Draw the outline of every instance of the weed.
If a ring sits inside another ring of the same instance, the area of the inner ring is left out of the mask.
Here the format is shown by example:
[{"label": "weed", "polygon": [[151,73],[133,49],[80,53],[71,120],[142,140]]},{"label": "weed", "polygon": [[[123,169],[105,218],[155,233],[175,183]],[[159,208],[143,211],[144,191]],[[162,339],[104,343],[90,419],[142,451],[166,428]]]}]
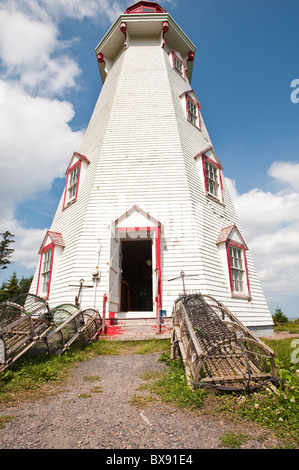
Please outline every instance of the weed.
[{"label": "weed", "polygon": [[92,395],[85,393],[81,393],[83,394],[79,394],[78,397],[79,398],[90,398],[91,396]]},{"label": "weed", "polygon": [[221,446],[231,448],[240,448],[242,444],[243,444],[248,441],[251,437],[251,436],[240,433],[237,434],[232,431],[227,431],[221,438]]},{"label": "weed", "polygon": [[0,417],[0,429],[4,428],[4,423],[9,422],[15,417],[8,415],[3,415],[1,416]]},{"label": "weed", "polygon": [[102,393],[103,391],[102,387],[98,386],[94,386],[90,391],[92,393]]},{"label": "weed", "polygon": [[149,403],[155,400],[153,396],[149,395],[148,396],[144,396],[134,395],[130,400],[131,405],[134,406],[139,407],[143,407],[147,405]]},{"label": "weed", "polygon": [[83,377],[83,381],[86,381],[91,382],[100,380],[99,376],[97,375],[92,375],[90,376],[85,376]]}]

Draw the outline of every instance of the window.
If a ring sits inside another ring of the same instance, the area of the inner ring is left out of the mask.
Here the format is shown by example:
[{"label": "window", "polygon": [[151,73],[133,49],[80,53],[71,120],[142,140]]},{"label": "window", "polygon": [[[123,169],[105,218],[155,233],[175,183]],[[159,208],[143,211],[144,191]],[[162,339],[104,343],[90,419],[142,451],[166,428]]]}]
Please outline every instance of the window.
[{"label": "window", "polygon": [[206,188],[208,193],[218,198],[219,194],[219,185],[218,168],[207,159],[206,158],[204,163],[205,165],[206,184]]},{"label": "window", "polygon": [[186,100],[187,116],[188,120],[195,126],[199,128],[201,128],[200,116],[198,103],[192,98],[188,95],[186,95]]},{"label": "window", "polygon": [[53,282],[53,277],[55,277],[55,272],[57,269],[65,244],[61,233],[48,231],[39,250],[40,258],[39,274],[38,275],[36,295],[40,296],[44,298],[48,299],[50,294],[51,285]]},{"label": "window", "polygon": [[231,269],[232,287],[233,292],[243,292],[244,288],[244,271],[242,255],[242,249],[236,246],[230,244],[229,247],[230,265]]},{"label": "window", "polygon": [[84,178],[88,166],[90,162],[85,156],[78,153],[74,152],[69,165],[66,171],[66,185],[64,195],[63,206],[63,210],[77,200],[79,189],[81,182]]},{"label": "window", "polygon": [[231,291],[234,296],[250,296],[248,276],[246,256],[245,249],[244,245],[234,242],[231,240],[227,240],[227,252],[229,267],[230,283],[231,287]]},{"label": "window", "polygon": [[69,201],[73,200],[76,196],[77,192],[78,181],[79,169],[79,164],[80,163],[76,164],[74,169],[69,173],[68,195],[68,201]]},{"label": "window", "polygon": [[48,295],[49,286],[51,270],[52,262],[53,247],[43,254],[42,271],[41,275],[42,277],[42,293]]},{"label": "window", "polygon": [[222,176],[221,172],[222,168],[221,164],[212,147],[208,148],[196,156],[195,159],[199,161],[199,163],[202,158],[202,167],[201,167],[203,174],[204,187],[206,194],[214,200],[216,200],[221,203],[224,203],[223,192]]},{"label": "window", "polygon": [[228,283],[229,284],[232,296],[249,300],[251,299],[246,254],[247,246],[236,226],[234,225],[222,229],[217,241],[218,249],[224,265]]},{"label": "window", "polygon": [[66,205],[72,202],[77,199],[78,189],[79,178],[80,172],[81,162],[79,161],[72,167],[71,167],[67,174],[67,191],[65,195],[65,198],[64,205]]},{"label": "window", "polygon": [[172,52],[172,56],[173,68],[185,79],[186,79],[186,75],[185,66],[183,60],[174,52]]}]

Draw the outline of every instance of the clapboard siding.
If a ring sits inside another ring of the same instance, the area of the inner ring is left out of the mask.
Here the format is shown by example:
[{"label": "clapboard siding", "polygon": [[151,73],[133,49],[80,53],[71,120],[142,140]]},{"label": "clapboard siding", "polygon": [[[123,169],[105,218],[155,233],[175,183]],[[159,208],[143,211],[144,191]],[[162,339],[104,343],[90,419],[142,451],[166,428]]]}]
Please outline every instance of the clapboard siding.
[{"label": "clapboard siding", "polygon": [[[187,290],[195,289],[214,296],[221,300],[249,326],[271,325],[271,319],[249,251],[247,255],[252,301],[233,299],[225,275],[225,270],[216,242],[221,229],[235,223],[243,236],[241,227],[224,179],[223,178],[224,205],[207,199],[204,189],[202,169],[194,157],[209,146],[210,139],[203,120],[201,131],[187,121],[185,99],[179,96],[191,89],[190,83],[182,78],[173,68],[170,55],[156,40],[143,46],[131,39],[131,46],[121,52],[115,60],[105,80],[80,149],[73,149],[87,157],[90,161],[76,202],[63,211],[63,194],[50,230],[62,233],[65,245],[55,277],[51,282],[50,305],[54,306],[63,302],[74,302],[82,277],[90,287],[83,290],[82,307],[101,309],[104,294],[108,292],[108,269],[110,234],[110,224],[135,205],[162,223],[161,244],[163,309],[171,315],[174,300],[182,290],[182,280],[168,282],[182,271],[195,277],[186,279]],[[98,265],[102,276],[96,282],[92,277],[92,270]],[[37,267],[31,290],[36,290],[38,273]]]}]

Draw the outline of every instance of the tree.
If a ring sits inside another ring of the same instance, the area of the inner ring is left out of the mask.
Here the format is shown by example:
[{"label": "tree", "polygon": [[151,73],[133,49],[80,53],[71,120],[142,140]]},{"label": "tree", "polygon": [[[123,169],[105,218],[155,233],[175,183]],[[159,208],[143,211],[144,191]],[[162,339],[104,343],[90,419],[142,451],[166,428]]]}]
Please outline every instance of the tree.
[{"label": "tree", "polygon": [[19,281],[15,272],[14,272],[8,281],[3,283],[0,289],[0,301],[2,301],[7,300],[16,296],[20,294],[24,294],[28,293],[30,288],[33,277],[26,278],[22,277]]},{"label": "tree", "polygon": [[287,317],[277,305],[275,312],[273,316],[272,315],[274,323],[286,323],[288,322],[288,318]]},{"label": "tree", "polygon": [[0,243],[0,267],[3,271],[3,269],[7,269],[7,265],[11,263],[10,259],[14,249],[10,248],[11,243],[15,243],[13,239],[11,239],[15,236],[8,231],[5,232],[0,234],[1,235],[3,239]]}]

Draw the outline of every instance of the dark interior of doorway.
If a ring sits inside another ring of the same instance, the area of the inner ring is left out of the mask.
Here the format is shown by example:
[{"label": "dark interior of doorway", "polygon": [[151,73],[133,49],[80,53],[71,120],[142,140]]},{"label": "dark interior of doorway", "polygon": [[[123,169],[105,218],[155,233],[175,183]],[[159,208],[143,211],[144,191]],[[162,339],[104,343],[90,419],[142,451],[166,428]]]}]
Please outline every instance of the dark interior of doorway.
[{"label": "dark interior of doorway", "polygon": [[152,276],[152,240],[139,240],[137,241],[122,241],[122,269],[121,292],[121,312],[134,311],[153,311]]}]

